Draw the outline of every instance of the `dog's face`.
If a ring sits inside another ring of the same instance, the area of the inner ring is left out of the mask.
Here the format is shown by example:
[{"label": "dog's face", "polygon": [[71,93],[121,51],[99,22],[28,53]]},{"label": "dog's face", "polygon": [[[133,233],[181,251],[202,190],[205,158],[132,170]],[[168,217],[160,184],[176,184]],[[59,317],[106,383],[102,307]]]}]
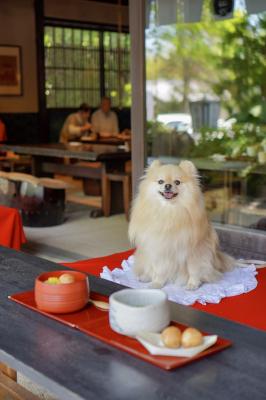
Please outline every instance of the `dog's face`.
[{"label": "dog's face", "polygon": [[178,192],[178,187],[181,183],[181,178],[180,174],[177,173],[173,175],[174,174],[168,173],[163,173],[163,170],[159,175],[159,179],[157,180],[158,188],[158,193],[166,200],[170,201],[177,197],[179,193]]},{"label": "dog's face", "polygon": [[160,200],[164,204],[168,204],[185,203],[196,191],[197,193],[199,188],[198,186],[197,171],[193,163],[189,161],[184,161],[177,165],[161,165],[159,161],[154,161],[149,168],[143,182],[145,192],[153,199],[155,198]]}]

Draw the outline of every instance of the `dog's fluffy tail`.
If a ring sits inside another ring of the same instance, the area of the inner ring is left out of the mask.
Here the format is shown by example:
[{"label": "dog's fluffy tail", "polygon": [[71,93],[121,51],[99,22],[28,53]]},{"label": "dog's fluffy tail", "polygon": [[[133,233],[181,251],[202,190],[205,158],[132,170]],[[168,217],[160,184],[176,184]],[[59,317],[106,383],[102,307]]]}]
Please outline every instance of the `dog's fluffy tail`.
[{"label": "dog's fluffy tail", "polygon": [[236,263],[235,259],[227,254],[220,251],[218,251],[216,255],[216,268],[221,272],[225,272],[230,271],[235,267]]}]

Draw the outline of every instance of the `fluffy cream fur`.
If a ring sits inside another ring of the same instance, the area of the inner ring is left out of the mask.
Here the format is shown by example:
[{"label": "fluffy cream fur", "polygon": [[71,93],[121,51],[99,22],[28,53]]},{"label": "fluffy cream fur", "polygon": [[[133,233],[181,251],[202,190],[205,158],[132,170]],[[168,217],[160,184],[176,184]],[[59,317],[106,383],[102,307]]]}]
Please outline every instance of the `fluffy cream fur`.
[{"label": "fluffy cream fur", "polygon": [[219,279],[224,271],[231,270],[235,261],[227,255],[219,251],[217,234],[209,222],[205,209],[203,196],[199,184],[197,170],[191,161],[183,161],[178,165],[161,165],[159,161],[154,161],[147,170],[140,184],[139,192],[133,204],[129,228],[129,236],[132,243],[136,246],[134,272],[141,281],[151,282],[152,287],[162,287],[169,282],[185,285],[189,289],[194,289],[198,287],[204,282],[211,282]]}]

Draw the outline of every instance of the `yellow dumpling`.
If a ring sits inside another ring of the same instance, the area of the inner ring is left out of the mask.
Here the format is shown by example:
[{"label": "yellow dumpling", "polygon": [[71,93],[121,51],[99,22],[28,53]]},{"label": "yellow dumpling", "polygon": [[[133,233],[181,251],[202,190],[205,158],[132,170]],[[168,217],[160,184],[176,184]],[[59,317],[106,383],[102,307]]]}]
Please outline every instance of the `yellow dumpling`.
[{"label": "yellow dumpling", "polygon": [[182,346],[186,348],[197,346],[203,343],[203,336],[200,331],[194,328],[190,327],[183,331],[181,339]]},{"label": "yellow dumpling", "polygon": [[59,278],[59,283],[63,284],[67,284],[75,282],[75,279],[73,275],[71,274],[66,273],[62,274]]},{"label": "yellow dumpling", "polygon": [[164,345],[169,348],[176,348],[180,347],[181,341],[181,333],[180,329],[174,326],[171,326],[164,329],[161,335]]}]

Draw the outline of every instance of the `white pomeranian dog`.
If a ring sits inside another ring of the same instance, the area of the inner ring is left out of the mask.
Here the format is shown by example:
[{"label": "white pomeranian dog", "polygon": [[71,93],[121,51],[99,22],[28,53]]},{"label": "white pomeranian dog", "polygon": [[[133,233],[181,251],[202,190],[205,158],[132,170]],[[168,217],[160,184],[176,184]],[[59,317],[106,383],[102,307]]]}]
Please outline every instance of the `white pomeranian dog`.
[{"label": "white pomeranian dog", "polygon": [[234,265],[234,259],[220,251],[217,234],[209,222],[205,208],[203,195],[200,188],[198,173],[193,163],[189,161],[183,161],[178,165],[162,165],[156,159],[147,170],[140,184],[138,194],[133,204],[129,228],[129,238],[136,247],[134,266],[134,273],[142,282],[151,282],[152,287],[160,288],[169,283],[175,283],[181,285],[186,285],[186,289],[195,289],[205,282],[212,282],[218,280],[224,272],[232,269]]}]

